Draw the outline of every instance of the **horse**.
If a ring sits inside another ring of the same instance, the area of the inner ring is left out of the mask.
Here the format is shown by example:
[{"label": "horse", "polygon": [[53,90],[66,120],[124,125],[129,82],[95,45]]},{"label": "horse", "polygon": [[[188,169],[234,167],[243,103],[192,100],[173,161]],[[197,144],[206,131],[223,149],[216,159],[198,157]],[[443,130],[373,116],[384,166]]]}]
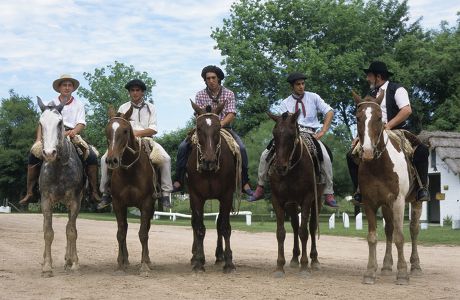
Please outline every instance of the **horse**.
[{"label": "horse", "polygon": [[395,244],[398,252],[396,284],[404,285],[409,283],[409,276],[403,248],[404,244],[403,227],[405,202],[411,203],[411,211],[410,232],[412,243],[412,251],[410,259],[412,275],[421,275],[420,262],[417,249],[417,239],[419,231],[419,221],[422,206],[421,202],[415,201],[415,176],[411,175],[411,161],[405,155],[401,146],[396,139],[385,130],[385,125],[382,121],[382,111],[380,105],[383,99],[384,92],[377,99],[367,96],[363,99],[352,91],[357,108],[356,114],[358,135],[362,150],[362,156],[359,164],[358,181],[362,197],[362,201],[368,221],[368,233],[367,238],[369,250],[367,269],[363,277],[363,284],[375,284],[377,266],[376,249],[377,240],[376,229],[376,215],[378,208],[382,207],[382,213],[385,220],[386,249],[381,272],[385,275],[390,275],[392,271],[393,260],[392,255],[392,240]]},{"label": "horse", "polygon": [[[320,196],[325,184],[319,184],[316,175],[314,158],[300,136],[297,121],[300,111],[293,114],[286,112],[279,116],[267,112],[268,116],[276,123],[272,131],[274,139],[275,155],[269,174],[270,185],[272,192],[272,204],[276,215],[277,227],[276,233],[278,245],[277,267],[273,277],[284,277],[284,266],[286,262],[284,254],[284,243],[286,232],[284,225],[286,213],[290,216],[291,225],[293,229],[294,239],[293,255],[289,265],[294,268],[299,268],[299,236],[302,244],[299,274],[305,277],[309,275],[307,248],[309,229],[311,237],[311,248],[310,252],[311,264],[311,269],[320,270],[320,264],[318,260],[318,253],[316,247],[316,232],[318,225],[318,213],[321,208]],[[300,232],[299,227],[298,211],[299,207],[301,214]]]},{"label": "horse", "polygon": [[[233,201],[233,194],[236,189],[235,179],[239,171],[234,157],[225,139],[221,137],[221,127],[219,116],[224,107],[224,102],[220,103],[216,108],[211,110],[210,105],[204,110],[191,101],[191,105],[196,113],[196,131],[197,143],[192,145],[192,149],[187,162],[188,186],[192,216],[191,221],[193,232],[192,256],[191,261],[193,272],[204,272],[205,258],[203,244],[206,231],[203,221],[203,207],[207,199],[218,199],[220,204],[217,222],[217,246],[215,252],[216,264],[224,263],[223,272],[229,273],[235,270],[232,258],[232,251],[230,245],[231,228],[230,221],[230,213]],[[225,241],[225,252],[223,248],[223,237]]]},{"label": "horse", "polygon": [[105,129],[108,147],[106,160],[108,168],[112,171],[111,180],[112,206],[116,216],[118,229],[117,234],[118,245],[117,272],[125,272],[129,264],[126,238],[128,226],[127,219],[127,207],[137,207],[140,211],[141,217],[140,224],[139,237],[142,247],[140,274],[147,276],[153,267],[149,255],[148,242],[151,220],[154,214],[155,196],[157,195],[155,187],[157,180],[156,173],[152,166],[148,155],[140,139],[136,139],[130,121],[133,110],[132,105],[129,110],[124,114],[120,113],[116,113],[112,107],[109,110],[109,121]]},{"label": "horse", "polygon": [[39,120],[39,126],[41,126],[42,136],[41,135],[43,161],[40,172],[39,183],[41,198],[41,208],[44,218],[43,228],[44,234],[45,246],[43,258],[42,273],[42,277],[49,277],[53,276],[53,271],[51,251],[51,247],[54,237],[54,232],[52,226],[52,208],[55,203],[61,203],[67,206],[69,219],[66,228],[67,241],[65,259],[65,269],[74,272],[78,272],[79,267],[76,244],[77,237],[76,220],[80,209],[84,188],[84,179],[82,162],[78,155],[74,146],[64,135],[64,130],[63,119],[61,112],[64,106],[63,104],[45,106],[38,96],[37,101],[42,113]]}]

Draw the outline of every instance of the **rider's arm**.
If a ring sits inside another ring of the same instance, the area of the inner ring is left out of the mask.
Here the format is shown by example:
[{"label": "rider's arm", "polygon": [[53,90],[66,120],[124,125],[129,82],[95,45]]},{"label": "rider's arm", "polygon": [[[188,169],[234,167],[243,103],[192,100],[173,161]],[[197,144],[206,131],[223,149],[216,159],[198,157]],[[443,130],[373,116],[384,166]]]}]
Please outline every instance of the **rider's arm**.
[{"label": "rider's arm", "polygon": [[327,112],[324,118],[323,126],[322,127],[320,131],[315,134],[315,138],[319,140],[325,134],[326,134],[330,127],[334,114],[333,110],[329,110],[331,111]]},{"label": "rider's arm", "polygon": [[388,122],[385,126],[385,129],[391,129],[403,122],[410,116],[412,112],[410,104],[406,106],[402,107],[396,116],[390,120]]},{"label": "rider's arm", "polygon": [[76,135],[80,134],[80,133],[85,127],[85,125],[80,123],[78,123],[74,128],[65,132],[66,137],[67,136],[74,137]]},{"label": "rider's arm", "polygon": [[134,135],[137,137],[151,137],[157,133],[156,131],[150,128],[146,128],[148,129],[138,130],[134,130]]},{"label": "rider's arm", "polygon": [[235,113],[230,113],[226,114],[224,118],[220,121],[221,125],[221,127],[229,126],[233,121],[235,118]]}]

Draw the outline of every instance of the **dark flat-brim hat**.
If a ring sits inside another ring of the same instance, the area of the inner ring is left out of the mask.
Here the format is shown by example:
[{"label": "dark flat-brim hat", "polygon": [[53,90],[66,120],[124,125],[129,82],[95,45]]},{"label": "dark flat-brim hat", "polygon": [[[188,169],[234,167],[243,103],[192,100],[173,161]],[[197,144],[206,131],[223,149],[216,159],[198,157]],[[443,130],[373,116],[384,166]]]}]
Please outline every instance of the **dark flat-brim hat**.
[{"label": "dark flat-brim hat", "polygon": [[214,65],[208,65],[202,69],[201,76],[205,81],[206,79],[206,74],[210,72],[215,73],[220,80],[223,80],[225,77],[224,72],[218,67]]},{"label": "dark flat-brim hat", "polygon": [[392,76],[393,74],[392,72],[388,71],[387,65],[383,62],[379,61],[373,61],[369,66],[369,68],[363,70],[366,74],[370,73],[377,74],[383,74],[388,76]]},{"label": "dark flat-brim hat", "polygon": [[125,85],[125,87],[128,91],[133,87],[138,87],[144,91],[146,91],[146,86],[144,82],[142,80],[138,79],[134,79],[130,81]]},{"label": "dark flat-brim hat", "polygon": [[78,88],[80,84],[78,80],[72,77],[71,75],[67,74],[62,74],[59,79],[54,80],[52,85],[54,90],[59,93],[59,87],[63,81],[71,81],[74,87],[74,92]]},{"label": "dark flat-brim hat", "polygon": [[299,72],[295,72],[290,74],[289,75],[287,78],[287,82],[289,82],[291,84],[298,80],[305,80],[307,78],[305,74]]}]

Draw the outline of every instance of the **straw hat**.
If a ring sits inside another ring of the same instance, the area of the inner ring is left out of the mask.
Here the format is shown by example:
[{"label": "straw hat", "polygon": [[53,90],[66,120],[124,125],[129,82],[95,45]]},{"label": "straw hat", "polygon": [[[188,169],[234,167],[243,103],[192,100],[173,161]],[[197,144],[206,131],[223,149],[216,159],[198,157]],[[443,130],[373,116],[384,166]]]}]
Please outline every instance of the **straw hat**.
[{"label": "straw hat", "polygon": [[71,75],[68,74],[64,74],[54,81],[52,85],[54,90],[59,93],[60,92],[59,89],[60,84],[64,81],[71,81],[74,87],[74,91],[75,90],[79,87],[80,84],[78,80],[74,79]]}]

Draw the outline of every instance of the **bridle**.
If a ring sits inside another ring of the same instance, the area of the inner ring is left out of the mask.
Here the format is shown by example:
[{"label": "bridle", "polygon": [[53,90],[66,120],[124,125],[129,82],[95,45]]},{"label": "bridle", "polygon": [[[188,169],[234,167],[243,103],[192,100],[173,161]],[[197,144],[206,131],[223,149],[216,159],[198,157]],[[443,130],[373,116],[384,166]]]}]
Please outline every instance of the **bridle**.
[{"label": "bridle", "polygon": [[[140,138],[138,139],[139,141],[139,148],[140,149],[136,150],[129,146],[130,137],[131,133],[131,130],[129,130],[128,137],[125,145],[123,148],[122,153],[120,157],[120,162],[119,166],[126,170],[133,166],[139,159],[140,158],[142,142]],[[126,149],[127,149],[133,154],[137,154],[137,157],[128,165],[124,165],[122,162],[122,158],[123,154]],[[114,117],[110,119],[108,123],[113,122],[111,121],[115,119],[119,120],[122,120],[128,124],[130,129],[131,127],[131,123],[127,120],[121,117]],[[110,168],[113,169],[115,168]]]},{"label": "bridle", "polygon": [[[372,148],[374,155],[374,159],[379,159],[383,153],[384,153],[387,148],[386,147],[389,139],[387,139],[384,145],[382,150],[379,150],[378,148],[378,144],[382,136],[384,129],[384,124],[382,124],[378,137],[375,143],[371,143]],[[371,104],[376,105],[381,111],[381,108],[379,104],[375,102],[369,101],[365,101],[358,104],[357,105],[358,109],[360,105],[367,104]],[[363,147],[362,143],[360,143],[360,153],[362,153]]]},{"label": "bridle", "polygon": [[[197,171],[200,172],[202,171],[201,165],[202,167],[203,156],[202,147],[197,136],[196,146],[197,148]],[[215,171],[218,171],[220,168],[220,164],[221,144],[222,138],[219,131],[219,141],[216,147],[215,153],[216,157],[217,166]],[[205,113],[196,117],[197,120],[202,117],[207,116],[212,116],[218,118],[220,117],[217,114],[213,113]],[[195,131],[196,133],[197,131],[197,126]]]}]

